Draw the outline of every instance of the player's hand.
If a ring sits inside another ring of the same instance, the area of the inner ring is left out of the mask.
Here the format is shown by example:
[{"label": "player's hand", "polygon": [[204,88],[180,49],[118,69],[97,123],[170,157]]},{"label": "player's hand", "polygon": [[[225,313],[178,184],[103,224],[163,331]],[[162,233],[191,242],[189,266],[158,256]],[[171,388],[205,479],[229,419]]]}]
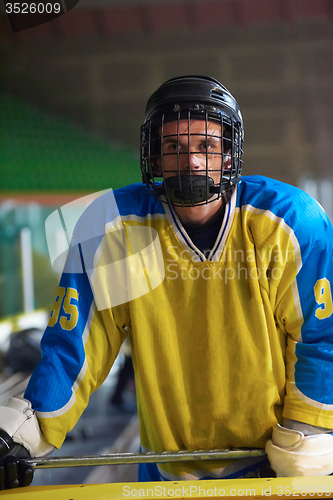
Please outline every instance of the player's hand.
[{"label": "player's hand", "polygon": [[266,452],[271,465],[278,477],[316,476],[331,475],[333,472],[333,436],[331,432],[305,436],[302,432],[277,425],[273,430],[272,439],[266,443]]},{"label": "player's hand", "polygon": [[28,464],[23,460],[13,456],[9,456],[4,459],[0,461],[0,490],[9,489],[18,487],[29,486],[33,480],[34,468],[29,464]]},{"label": "player's hand", "polygon": [[0,406],[0,489],[6,489],[29,485],[32,481],[34,469],[31,465],[27,463],[27,459],[37,457],[42,457],[49,454],[53,451],[54,447],[44,439],[39,423],[30,401],[24,398],[16,396],[9,398],[5,406]]},{"label": "player's hand", "polygon": [[14,442],[8,433],[0,429],[0,490],[26,486],[30,485],[33,479],[34,469],[32,465],[26,463],[25,459],[30,458],[29,452],[21,445]]}]

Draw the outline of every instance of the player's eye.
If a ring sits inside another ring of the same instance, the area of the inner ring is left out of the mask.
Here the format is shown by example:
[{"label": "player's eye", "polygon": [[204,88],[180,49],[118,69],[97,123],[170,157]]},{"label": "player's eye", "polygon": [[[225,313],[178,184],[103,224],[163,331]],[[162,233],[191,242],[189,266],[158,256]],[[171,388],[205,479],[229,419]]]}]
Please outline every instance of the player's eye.
[{"label": "player's eye", "polygon": [[175,143],[172,143],[167,145],[166,152],[171,152],[169,153],[176,152],[177,152],[181,150],[181,146],[179,144]]},{"label": "player's eye", "polygon": [[179,150],[179,146],[177,142],[172,142],[168,141],[163,144],[163,149],[164,153],[169,153],[176,152]]},{"label": "player's eye", "polygon": [[202,150],[207,151],[220,151],[220,140],[216,140],[210,139],[207,141],[202,141],[201,146],[200,146]]}]

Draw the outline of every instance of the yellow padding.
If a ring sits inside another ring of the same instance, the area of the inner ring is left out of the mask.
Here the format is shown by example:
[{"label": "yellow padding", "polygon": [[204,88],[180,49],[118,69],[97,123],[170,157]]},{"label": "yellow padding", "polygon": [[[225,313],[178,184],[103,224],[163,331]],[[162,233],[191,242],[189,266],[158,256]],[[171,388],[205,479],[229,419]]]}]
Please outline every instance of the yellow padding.
[{"label": "yellow padding", "polygon": [[111,500],[142,499],[151,500],[184,499],[189,498],[193,500],[198,500],[203,498],[218,499],[232,499],[237,500],[251,498],[257,500],[261,499],[284,500],[288,498],[313,499],[333,498],[333,477],[329,476],[317,477],[280,478],[272,479],[251,479],[187,481],[172,482],[128,483],[85,485],[41,486],[22,488],[0,492],[1,500],[96,500]]}]

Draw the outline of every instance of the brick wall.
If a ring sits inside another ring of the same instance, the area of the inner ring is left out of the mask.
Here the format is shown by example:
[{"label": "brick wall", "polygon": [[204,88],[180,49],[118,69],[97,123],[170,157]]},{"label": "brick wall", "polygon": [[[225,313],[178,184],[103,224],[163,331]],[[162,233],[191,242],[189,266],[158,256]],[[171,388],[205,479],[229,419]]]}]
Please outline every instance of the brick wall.
[{"label": "brick wall", "polygon": [[2,87],[12,93],[52,111],[70,117],[84,127],[103,135],[109,139],[127,144],[134,149],[138,149],[139,131],[147,98],[165,79],[182,74],[208,74],[221,80],[239,101],[245,122],[244,173],[260,173],[296,184],[302,174],[331,176],[333,124],[333,51],[332,2],[324,0],[206,0],[169,3],[165,2],[117,6],[92,10],[74,9],[64,16],[43,26],[12,35],[4,18],[1,25],[2,43],[0,51]]}]

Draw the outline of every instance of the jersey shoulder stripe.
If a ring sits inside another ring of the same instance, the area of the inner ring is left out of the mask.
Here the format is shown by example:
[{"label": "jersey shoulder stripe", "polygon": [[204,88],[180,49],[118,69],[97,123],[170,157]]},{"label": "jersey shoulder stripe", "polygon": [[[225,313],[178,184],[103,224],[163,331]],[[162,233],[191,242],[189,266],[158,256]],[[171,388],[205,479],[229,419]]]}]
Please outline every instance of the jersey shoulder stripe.
[{"label": "jersey shoulder stripe", "polygon": [[319,203],[309,195],[297,187],[272,179],[262,176],[256,175],[254,176],[245,176],[239,184],[237,203],[237,207],[241,210],[247,205],[260,210],[269,211],[283,220],[286,225],[293,230],[300,244],[303,242],[311,246],[314,244],[314,239],[327,238],[327,230],[332,231],[332,226],[327,215]]}]

